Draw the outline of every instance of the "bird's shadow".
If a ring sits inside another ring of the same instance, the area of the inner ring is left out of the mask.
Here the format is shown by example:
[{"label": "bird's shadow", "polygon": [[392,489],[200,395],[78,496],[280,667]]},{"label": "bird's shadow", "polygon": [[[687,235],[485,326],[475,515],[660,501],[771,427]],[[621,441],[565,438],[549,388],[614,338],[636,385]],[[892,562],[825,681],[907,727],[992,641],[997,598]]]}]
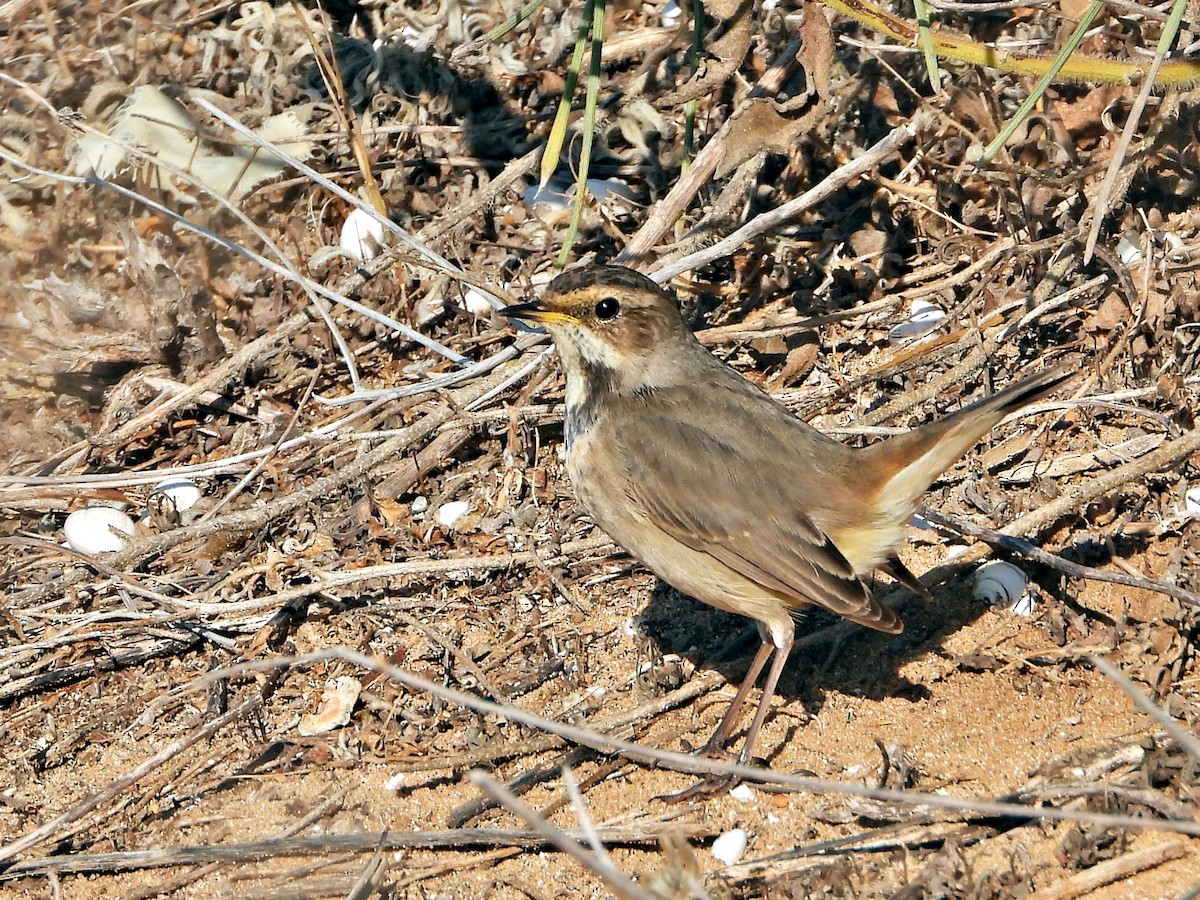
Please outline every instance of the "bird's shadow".
[{"label": "bird's shadow", "polygon": [[[813,650],[802,646],[804,638],[841,621],[837,615],[814,607],[797,617],[797,647],[792,653],[776,692],[784,700],[799,701],[808,715],[817,716],[830,692],[871,700],[902,699],[916,704],[931,697],[927,685],[911,681],[900,672],[913,661],[931,654],[971,668],[976,654],[955,655],[944,649],[944,639],[982,617],[997,614],[973,597],[968,583],[959,575],[934,589],[932,602],[910,595],[900,614],[906,628],[898,636],[856,627],[846,638],[818,644]],[[760,640],[751,619],[718,610],[682,594],[656,578],[652,595],[641,616],[641,630],[662,654],[676,654],[691,661],[699,670],[717,670],[734,688],[741,683]],[[1024,560],[1016,560],[1049,603],[1038,621],[1051,640],[1064,610],[1112,628],[1116,623],[1101,611],[1081,607],[1058,571]],[[1111,560],[1113,547],[1078,540],[1062,552],[1063,557],[1095,566]],[[882,596],[900,588],[876,583],[876,592]],[[1138,539],[1130,539],[1122,549],[1140,546]]]},{"label": "bird's shadow", "polygon": [[[845,638],[807,651],[800,646],[793,651],[776,692],[782,699],[799,701],[809,715],[818,715],[829,691],[872,700],[899,698],[915,703],[929,698],[928,688],[899,674],[906,664],[931,652],[940,653],[938,637],[968,624],[986,611],[963,592],[961,581],[951,582],[936,592],[934,605],[915,599],[904,608],[905,631],[897,636],[860,628]],[[734,686],[739,685],[760,642],[752,620],[720,611],[682,594],[656,578],[650,601],[641,615],[641,629],[662,654],[679,654],[703,670],[716,670]],[[797,619],[797,641],[839,621],[836,615],[814,608]]]}]

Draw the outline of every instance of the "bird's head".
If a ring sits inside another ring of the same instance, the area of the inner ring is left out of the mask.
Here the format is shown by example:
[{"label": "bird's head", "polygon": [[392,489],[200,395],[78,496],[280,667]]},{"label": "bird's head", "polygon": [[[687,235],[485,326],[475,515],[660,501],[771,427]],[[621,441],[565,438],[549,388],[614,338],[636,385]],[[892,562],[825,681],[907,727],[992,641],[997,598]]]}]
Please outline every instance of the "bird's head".
[{"label": "bird's head", "polygon": [[569,382],[576,376],[594,382],[603,378],[609,388],[622,391],[657,386],[667,380],[673,352],[690,352],[696,344],[680,315],[675,297],[642,274],[621,266],[588,265],[561,274],[548,285],[540,299],[500,310],[506,316],[537,323],[549,330],[559,352]]}]

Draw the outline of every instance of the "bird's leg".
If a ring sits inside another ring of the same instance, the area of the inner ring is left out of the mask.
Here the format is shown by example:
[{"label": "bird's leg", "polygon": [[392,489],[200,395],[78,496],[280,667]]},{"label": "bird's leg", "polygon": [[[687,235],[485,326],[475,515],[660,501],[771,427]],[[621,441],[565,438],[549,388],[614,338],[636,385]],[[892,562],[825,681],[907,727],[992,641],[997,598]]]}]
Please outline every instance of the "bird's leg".
[{"label": "bird's leg", "polygon": [[761,644],[735,696],[731,702],[717,728],[698,754],[704,756],[720,756],[726,742],[735,725],[739,713],[750,693],[753,689],[762,670],[775,647],[763,626],[759,625]]},{"label": "bird's leg", "polygon": [[746,765],[753,759],[752,751],[759,731],[770,709],[772,697],[794,642],[793,633],[775,635],[772,647],[776,653],[763,687],[760,702],[738,758],[739,764]]},{"label": "bird's leg", "polygon": [[[751,745],[770,705],[770,699],[782,668],[781,656],[784,661],[793,644],[789,635],[785,648],[781,650],[766,628],[760,622],[759,631],[762,642],[734,698],[731,702],[715,732],[697,755],[720,758],[724,755],[724,746],[736,722],[737,717],[749,694],[753,689],[760,673],[773,652],[778,654],[770,670],[764,692],[747,738],[747,747]],[[681,791],[661,798],[670,803],[689,802],[706,798],[726,792],[735,786],[739,779],[733,776],[712,775]],[[745,746],[738,758],[743,765],[748,757]]]}]

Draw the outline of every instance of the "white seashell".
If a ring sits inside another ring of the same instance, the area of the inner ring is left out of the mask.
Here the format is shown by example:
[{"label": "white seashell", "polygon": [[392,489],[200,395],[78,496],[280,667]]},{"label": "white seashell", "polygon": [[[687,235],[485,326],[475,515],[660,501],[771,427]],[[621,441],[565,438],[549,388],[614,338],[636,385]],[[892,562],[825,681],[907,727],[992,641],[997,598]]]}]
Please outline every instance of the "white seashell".
[{"label": "white seashell", "polygon": [[1189,254],[1183,239],[1173,232],[1163,232],[1158,235],[1162,240],[1167,250],[1168,259],[1172,262],[1177,263],[1185,263],[1189,261]]},{"label": "white seashell", "polygon": [[610,198],[621,198],[629,200],[635,199],[634,191],[627,183],[615,178],[607,179],[588,179],[586,183],[587,189],[598,203]]},{"label": "white seashell", "polygon": [[1027,584],[1027,576],[1019,567],[1005,561],[993,560],[983,565],[975,572],[974,599],[996,605],[1013,605],[1023,598]]},{"label": "white seashell", "polygon": [[676,0],[668,0],[660,14],[660,18],[661,22],[664,27],[672,27],[677,24],[682,16],[682,10]]},{"label": "white seashell", "polygon": [[151,494],[161,494],[170,500],[176,511],[181,513],[190,509],[201,499],[202,493],[199,487],[193,482],[185,478],[173,478],[162,481],[152,489]]},{"label": "white seashell", "polygon": [[939,323],[946,317],[946,313],[936,305],[924,300],[914,300],[909,308],[909,315],[907,319],[889,329],[888,336],[889,342],[894,345],[908,343],[926,335],[938,327]]},{"label": "white seashell", "polygon": [[490,316],[493,310],[493,306],[491,301],[487,295],[475,288],[469,288],[464,295],[464,306],[467,311],[476,316]]},{"label": "white seashell", "polygon": [[521,195],[523,202],[529,207],[541,207],[548,210],[564,210],[570,207],[570,200],[565,192],[566,186],[553,179],[543,187],[536,185],[531,186],[524,190]]},{"label": "white seashell", "polygon": [[312,736],[323,734],[345,725],[350,721],[351,715],[361,693],[362,686],[358,679],[348,676],[341,676],[326,683],[318,709],[315,713],[302,716],[297,726],[298,733],[302,736]]},{"label": "white seashell", "polygon": [[1017,615],[1024,617],[1028,617],[1033,615],[1036,609],[1036,599],[1035,594],[1031,591],[1027,591],[1008,607],[1009,611]]},{"label": "white seashell", "polygon": [[415,497],[410,506],[412,513],[417,514],[421,513],[427,510],[429,505],[429,499],[421,494]]},{"label": "white seashell", "polygon": [[466,501],[455,501],[443,505],[438,509],[436,517],[438,524],[444,528],[454,528],[456,524],[470,509],[470,504]]},{"label": "white seashell", "polygon": [[1124,233],[1117,246],[1117,255],[1126,266],[1132,266],[1141,261],[1142,257],[1139,232],[1134,231]]},{"label": "white seashell", "polygon": [[64,530],[67,545],[75,551],[89,555],[107,552],[117,552],[124,548],[127,539],[120,535],[133,536],[135,529],[133,521],[125,512],[110,506],[92,506],[72,512],[66,519]]},{"label": "white seashell", "polygon": [[747,784],[740,784],[729,791],[729,796],[734,799],[744,803],[750,803],[755,801],[755,796],[753,791]]},{"label": "white seashell", "polygon": [[745,829],[737,828],[719,835],[714,841],[710,849],[712,857],[725,865],[732,865],[738,862],[744,854],[748,843],[748,834]]},{"label": "white seashell", "polygon": [[376,257],[383,251],[385,227],[376,215],[355,207],[348,216],[342,229],[339,241],[340,246],[347,255],[359,261],[367,261]]}]

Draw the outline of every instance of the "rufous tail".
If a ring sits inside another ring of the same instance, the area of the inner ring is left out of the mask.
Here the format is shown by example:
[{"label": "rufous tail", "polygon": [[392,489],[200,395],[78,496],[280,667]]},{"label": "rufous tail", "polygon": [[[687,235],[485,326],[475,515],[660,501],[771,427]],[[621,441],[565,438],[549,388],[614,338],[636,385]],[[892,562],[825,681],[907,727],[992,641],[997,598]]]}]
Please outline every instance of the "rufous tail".
[{"label": "rufous tail", "polygon": [[939,475],[953,464],[1008,415],[1034,402],[1072,377],[1076,371],[1074,367],[1056,366],[1025,379],[937,421],[865,448],[867,467],[878,474],[876,493],[879,519],[903,524],[916,510],[922,496]]}]

